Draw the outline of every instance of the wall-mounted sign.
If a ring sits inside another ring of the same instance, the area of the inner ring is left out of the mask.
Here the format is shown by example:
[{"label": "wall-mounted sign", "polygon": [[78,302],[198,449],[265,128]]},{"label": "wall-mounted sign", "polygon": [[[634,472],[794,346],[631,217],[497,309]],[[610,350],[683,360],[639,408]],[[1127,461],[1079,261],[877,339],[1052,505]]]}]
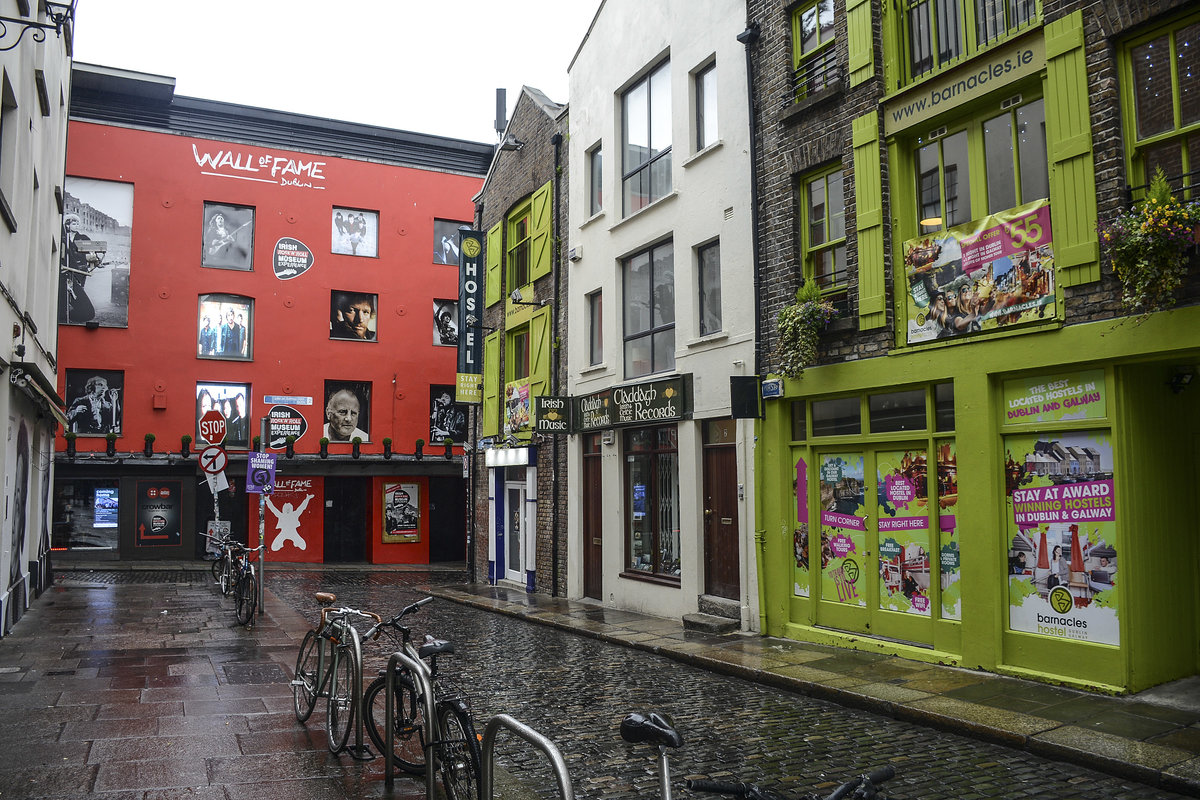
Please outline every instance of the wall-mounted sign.
[{"label": "wall-mounted sign", "polygon": [[288,237],[283,237],[278,240],[273,253],[273,267],[275,276],[281,280],[289,280],[305,273],[315,262],[314,254],[305,244],[296,239]]},{"label": "wall-mounted sign", "polygon": [[137,505],[135,531],[135,547],[176,546],[181,544],[181,523],[182,483],[178,481],[137,481]]},{"label": "wall-mounted sign", "polygon": [[575,433],[608,428],[676,421],[689,418],[692,411],[692,374],[684,375],[657,381],[614,387],[590,394],[572,398],[572,415]]},{"label": "wall-mounted sign", "polygon": [[327,162],[294,158],[259,148],[227,148],[211,149],[214,143],[207,141],[201,143],[191,142],[191,148],[195,164],[203,175],[253,181],[300,188],[325,189],[326,178],[324,171]]},{"label": "wall-mounted sign", "polygon": [[534,405],[535,431],[542,433],[555,433],[564,434],[569,432],[569,398],[565,397],[543,396],[538,396],[533,399]]},{"label": "wall-mounted sign", "polygon": [[1103,370],[1090,370],[1006,381],[1003,386],[1004,414],[1002,424],[1055,422],[1068,420],[1103,418],[1106,414],[1106,390]]},{"label": "wall-mounted sign", "polygon": [[313,405],[313,400],[311,396],[267,395],[263,397],[263,402],[267,404],[294,405]]},{"label": "wall-mounted sign", "polygon": [[483,355],[483,340],[480,319],[483,307],[482,263],[483,257],[483,232],[459,229],[459,264],[458,341],[456,392],[455,400],[459,403],[470,403],[477,404],[482,402],[481,378]]},{"label": "wall-mounted sign", "polygon": [[294,436],[296,442],[304,435],[308,428],[305,417],[297,410],[285,405],[274,405],[268,413],[268,446],[273,449],[283,449],[286,445],[287,436]]}]

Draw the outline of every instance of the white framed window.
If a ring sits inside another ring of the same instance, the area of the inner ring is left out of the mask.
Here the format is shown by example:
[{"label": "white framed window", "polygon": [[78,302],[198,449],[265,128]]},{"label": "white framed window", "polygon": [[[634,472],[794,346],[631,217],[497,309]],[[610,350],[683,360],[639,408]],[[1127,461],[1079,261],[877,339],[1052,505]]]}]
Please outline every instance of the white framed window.
[{"label": "white framed window", "polygon": [[675,365],[675,319],[673,257],[673,243],[668,241],[637,253],[623,262],[624,291],[624,367],[626,379],[671,370]]},{"label": "white framed window", "polygon": [[697,264],[699,303],[699,331],[702,336],[716,333],[722,330],[721,280],[719,241],[714,241],[697,248]]},{"label": "white framed window", "polygon": [[603,210],[603,188],[602,149],[600,144],[597,144],[587,152],[588,186],[588,210],[589,216],[594,216]]},{"label": "white framed window", "polygon": [[718,141],[717,118],[717,74],[715,61],[699,70],[694,77],[696,146],[698,152]]},{"label": "white framed window", "polygon": [[672,187],[671,164],[671,105],[670,62],[666,60],[622,94],[623,140],[622,188],[624,216],[633,213],[668,194]]},{"label": "white framed window", "polygon": [[588,361],[590,367],[601,364],[604,358],[603,345],[603,295],[602,290],[596,290],[586,296],[586,303],[588,314]]}]

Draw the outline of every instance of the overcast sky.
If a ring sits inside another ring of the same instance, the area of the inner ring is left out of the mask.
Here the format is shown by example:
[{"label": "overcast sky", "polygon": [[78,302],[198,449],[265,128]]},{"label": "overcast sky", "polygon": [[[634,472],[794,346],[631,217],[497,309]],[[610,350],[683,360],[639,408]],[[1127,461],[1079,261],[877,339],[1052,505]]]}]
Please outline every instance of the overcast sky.
[{"label": "overcast sky", "polygon": [[567,103],[567,69],[599,5],[599,0],[372,0],[354,3],[302,0],[78,0],[74,59],[83,62],[174,77],[176,95],[204,98],[489,143],[494,143],[495,89],[506,88],[510,113],[523,84],[538,88],[556,102]]}]

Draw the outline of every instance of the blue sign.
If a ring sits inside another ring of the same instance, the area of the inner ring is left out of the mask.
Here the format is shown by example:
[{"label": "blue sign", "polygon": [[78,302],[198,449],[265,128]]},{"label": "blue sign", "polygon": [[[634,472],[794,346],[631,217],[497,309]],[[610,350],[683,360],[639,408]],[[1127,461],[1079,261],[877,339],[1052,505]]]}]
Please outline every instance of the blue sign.
[{"label": "blue sign", "polygon": [[269,494],[273,493],[275,483],[276,455],[269,453],[250,452],[248,458],[246,481],[246,493]]}]

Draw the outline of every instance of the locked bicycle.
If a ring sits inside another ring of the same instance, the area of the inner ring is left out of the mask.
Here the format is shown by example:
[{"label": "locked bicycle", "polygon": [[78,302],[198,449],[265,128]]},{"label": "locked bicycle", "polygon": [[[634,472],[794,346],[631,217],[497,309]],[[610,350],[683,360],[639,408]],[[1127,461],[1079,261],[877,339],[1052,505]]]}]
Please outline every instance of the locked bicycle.
[{"label": "locked bicycle", "polygon": [[201,535],[208,539],[216,549],[215,556],[212,560],[212,575],[224,596],[228,596],[234,590],[234,551],[238,543],[230,537],[217,537],[202,533]]},{"label": "locked bicycle", "polygon": [[248,627],[252,626],[258,601],[258,580],[257,571],[253,555],[264,550],[264,544],[252,549],[234,542],[233,553],[233,566],[229,579],[234,586],[235,616],[239,624]]}]

